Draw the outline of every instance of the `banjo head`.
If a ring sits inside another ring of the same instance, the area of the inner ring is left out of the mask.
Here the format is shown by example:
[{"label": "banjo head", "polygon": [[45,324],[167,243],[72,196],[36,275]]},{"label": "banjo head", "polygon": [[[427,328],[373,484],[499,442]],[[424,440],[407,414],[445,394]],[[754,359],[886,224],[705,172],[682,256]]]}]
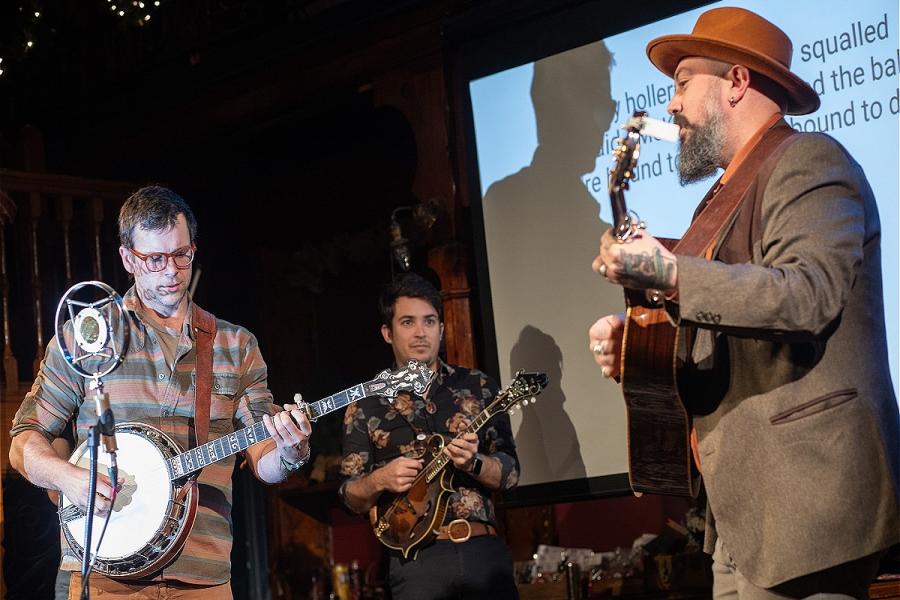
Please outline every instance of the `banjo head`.
[{"label": "banjo head", "polygon": [[[119,477],[125,480],[119,492],[104,535],[100,540],[107,517],[93,516],[91,555],[97,557],[94,570],[110,576],[134,575],[131,564],[142,559],[139,553],[147,554],[148,547],[158,546],[159,538],[164,536],[164,528],[171,527],[170,520],[173,516],[173,503],[177,490],[173,485],[167,459],[181,451],[178,445],[170,438],[155,428],[144,424],[126,423],[116,426],[117,458]],[[86,516],[64,496],[60,500],[59,512],[62,529],[68,543],[78,556],[82,558]],[[86,469],[90,466],[86,442],[79,445],[69,461]],[[98,470],[105,475],[109,462],[109,455],[101,449],[98,453]]]}]

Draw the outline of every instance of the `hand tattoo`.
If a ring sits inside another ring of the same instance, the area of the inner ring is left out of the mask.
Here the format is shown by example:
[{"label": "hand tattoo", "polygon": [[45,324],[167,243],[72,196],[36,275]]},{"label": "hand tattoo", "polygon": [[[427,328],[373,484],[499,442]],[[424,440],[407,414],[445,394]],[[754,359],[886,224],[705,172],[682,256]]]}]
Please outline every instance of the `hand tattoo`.
[{"label": "hand tattoo", "polygon": [[620,255],[623,263],[623,269],[621,274],[622,284],[626,287],[634,289],[651,289],[668,290],[675,287],[676,267],[676,261],[663,256],[658,247],[650,255],[646,252],[632,253],[623,250]]}]

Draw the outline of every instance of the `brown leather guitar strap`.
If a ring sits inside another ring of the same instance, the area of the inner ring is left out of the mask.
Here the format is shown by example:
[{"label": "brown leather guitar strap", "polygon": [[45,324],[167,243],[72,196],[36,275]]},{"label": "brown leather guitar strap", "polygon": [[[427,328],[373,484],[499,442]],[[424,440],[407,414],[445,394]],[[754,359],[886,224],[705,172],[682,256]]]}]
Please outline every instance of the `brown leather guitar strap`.
[{"label": "brown leather guitar strap", "polygon": [[754,149],[749,154],[728,183],[719,191],[713,195],[675,247],[674,253],[690,256],[712,258],[716,247],[734,223],[745,195],[766,161],[781,143],[796,132],[793,128],[785,125],[774,127],[767,131]]},{"label": "brown leather guitar strap", "polygon": [[[796,132],[793,128],[783,125],[774,127],[767,131],[757,145],[745,159],[729,182],[716,192],[709,193],[701,203],[702,209],[698,209],[690,227],[673,251],[675,254],[703,257],[711,261],[737,218],[746,195],[757,176],[764,171],[770,173],[775,164],[765,164],[768,159],[777,160],[779,146]],[[696,429],[692,424],[690,430],[690,444],[694,462],[698,471],[702,470],[699,453]],[[687,357],[691,357],[696,331],[692,326],[684,330],[686,353]]]},{"label": "brown leather guitar strap", "polygon": [[195,402],[194,423],[196,446],[204,445],[208,440],[212,383],[213,343],[217,330],[215,316],[192,303],[192,325],[196,338],[195,389]]},{"label": "brown leather guitar strap", "polygon": [[[775,165],[765,163],[770,157],[774,162],[781,154],[779,150],[783,142],[797,132],[786,124],[769,129],[737,170],[730,182],[717,191],[710,191],[701,202],[687,232],[675,245],[672,251],[677,254],[700,257],[712,260],[737,218],[746,195],[756,177],[761,173],[771,173]],[[691,326],[683,331],[685,343],[686,356],[691,357],[696,331]]]}]

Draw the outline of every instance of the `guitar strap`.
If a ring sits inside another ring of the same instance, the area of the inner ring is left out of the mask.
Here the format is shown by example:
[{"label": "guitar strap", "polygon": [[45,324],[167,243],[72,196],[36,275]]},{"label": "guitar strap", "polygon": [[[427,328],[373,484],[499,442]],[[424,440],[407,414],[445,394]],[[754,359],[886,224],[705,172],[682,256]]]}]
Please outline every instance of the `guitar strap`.
[{"label": "guitar strap", "polygon": [[[741,215],[741,209],[748,192],[760,173],[771,173],[784,148],[783,142],[797,132],[785,124],[768,130],[744,160],[727,185],[721,186],[717,183],[704,197],[695,212],[689,229],[672,249],[673,253],[713,259]],[[689,358],[692,354],[695,337],[694,327],[686,327],[683,332],[685,344],[685,356]],[[752,221],[759,221],[759,206],[750,206],[754,214],[743,220],[750,224],[745,226],[752,228]],[[758,234],[758,224],[749,235]],[[744,260],[751,260],[748,254]]]},{"label": "guitar strap", "polygon": [[744,198],[766,161],[773,157],[777,148],[796,131],[788,125],[770,128],[733,175],[727,185],[705,198],[688,230],[675,247],[674,253],[712,259],[718,246],[735,222]]},{"label": "guitar strap", "polygon": [[197,340],[196,349],[195,378],[195,404],[194,423],[196,446],[201,446],[208,441],[212,384],[213,344],[217,329],[215,316],[199,307],[196,303],[192,303],[192,326]]},{"label": "guitar strap", "polygon": [[[702,256],[708,260],[713,260],[739,218],[744,201],[760,173],[771,173],[784,147],[783,143],[797,132],[786,124],[769,129],[739,167],[728,184],[718,188],[718,184],[704,197],[695,213],[691,226],[675,247],[674,253],[692,256]],[[701,470],[696,429],[692,423],[690,431],[690,445],[697,471]],[[684,328],[686,356],[690,360],[696,336],[696,328]],[[751,219],[759,220],[759,207],[757,202],[751,209],[754,214],[748,219],[742,219],[750,223]],[[757,228],[749,234],[759,233]]]}]

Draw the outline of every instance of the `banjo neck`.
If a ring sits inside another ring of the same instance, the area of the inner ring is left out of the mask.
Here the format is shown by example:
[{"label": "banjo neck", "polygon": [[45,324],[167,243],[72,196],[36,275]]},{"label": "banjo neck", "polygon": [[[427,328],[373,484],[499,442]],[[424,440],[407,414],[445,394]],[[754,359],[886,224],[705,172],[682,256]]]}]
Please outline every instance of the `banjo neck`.
[{"label": "banjo neck", "polygon": [[[311,423],[330,413],[343,408],[363,398],[374,395],[379,395],[392,398],[400,391],[412,389],[412,385],[423,382],[423,386],[429,384],[432,376],[430,369],[424,376],[417,371],[425,365],[415,365],[409,364],[394,372],[384,371],[371,381],[355,385],[342,391],[311,403],[306,403],[299,405]],[[259,421],[254,424],[191,449],[168,459],[173,481],[190,475],[213,463],[229,457],[271,437],[263,422]]]}]

